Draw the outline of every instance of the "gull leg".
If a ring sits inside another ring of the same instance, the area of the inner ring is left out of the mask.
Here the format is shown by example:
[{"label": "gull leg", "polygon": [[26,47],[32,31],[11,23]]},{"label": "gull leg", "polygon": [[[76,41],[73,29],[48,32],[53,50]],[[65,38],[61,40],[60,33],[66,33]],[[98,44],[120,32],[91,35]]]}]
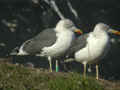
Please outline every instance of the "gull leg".
[{"label": "gull leg", "polygon": [[86,78],[86,63],[83,63],[84,67],[83,77]]},{"label": "gull leg", "polygon": [[67,69],[66,64],[64,61],[63,65],[63,69],[64,71],[68,71],[68,67]]},{"label": "gull leg", "polygon": [[96,79],[98,80],[99,79],[99,75],[98,64],[96,64]]},{"label": "gull leg", "polygon": [[91,64],[89,64],[88,71],[89,72],[93,71],[91,69]]},{"label": "gull leg", "polygon": [[60,71],[59,70],[58,60],[56,60],[56,72]]},{"label": "gull leg", "polygon": [[52,61],[50,55],[48,58],[49,62],[49,67],[51,73],[52,71]]}]

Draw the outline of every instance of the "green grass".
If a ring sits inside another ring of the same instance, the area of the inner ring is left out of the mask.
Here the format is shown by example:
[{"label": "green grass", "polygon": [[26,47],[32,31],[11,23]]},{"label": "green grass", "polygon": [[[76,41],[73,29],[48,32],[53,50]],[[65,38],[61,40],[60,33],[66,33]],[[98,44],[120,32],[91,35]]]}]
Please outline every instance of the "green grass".
[{"label": "green grass", "polygon": [[71,74],[66,77],[57,76],[57,77],[50,81],[49,84],[50,90],[103,90],[102,86],[100,86],[98,82],[94,79],[92,78],[88,78],[84,79],[83,77],[76,73],[72,74],[74,73]]},{"label": "green grass", "polygon": [[64,73],[60,72],[56,73],[57,72],[50,73],[46,71],[46,72],[41,71],[37,69],[32,69],[18,66],[7,64],[0,64],[0,90],[103,90],[103,87],[99,84],[100,83],[93,78],[91,77],[85,79],[78,73]]}]

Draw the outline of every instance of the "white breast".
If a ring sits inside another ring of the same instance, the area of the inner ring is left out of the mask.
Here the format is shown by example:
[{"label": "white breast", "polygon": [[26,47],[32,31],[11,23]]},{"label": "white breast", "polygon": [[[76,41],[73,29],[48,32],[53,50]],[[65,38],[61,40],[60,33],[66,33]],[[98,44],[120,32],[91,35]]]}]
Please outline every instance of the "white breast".
[{"label": "white breast", "polygon": [[60,56],[60,55],[65,53],[66,51],[67,50],[68,50],[71,45],[71,44],[75,37],[73,32],[67,31],[57,34],[58,38],[56,41],[57,42],[53,45],[52,46],[43,48],[43,50],[42,54],[44,54],[48,56]]},{"label": "white breast", "polygon": [[101,55],[105,52],[105,48],[107,47],[109,40],[109,38],[107,34],[106,34],[99,38],[95,38],[92,34],[90,34],[87,40],[88,43],[85,48],[82,49],[75,53],[75,56],[76,60],[82,63],[89,62],[91,62],[95,60],[100,57],[101,57]]}]

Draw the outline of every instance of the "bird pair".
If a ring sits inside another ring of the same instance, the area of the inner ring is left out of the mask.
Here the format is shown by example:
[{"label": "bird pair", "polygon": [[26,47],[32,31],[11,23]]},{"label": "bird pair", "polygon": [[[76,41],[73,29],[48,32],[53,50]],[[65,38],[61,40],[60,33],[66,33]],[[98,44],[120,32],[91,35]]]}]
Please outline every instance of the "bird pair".
[{"label": "bird pair", "polygon": [[[84,34],[76,38],[75,33],[76,32],[80,34],[82,34],[82,31],[76,28],[76,27],[72,21],[68,19],[63,19],[58,22],[55,28],[43,30],[43,31],[33,38],[23,43],[24,44],[20,47],[18,55],[23,55],[34,54],[40,56],[44,56],[48,57],[50,68],[51,73],[52,71],[52,64],[51,62],[52,58],[56,58],[58,59],[62,56],[64,55],[68,57],[69,58],[74,58],[75,61],[80,62],[84,65],[84,77],[86,77],[86,64],[88,63],[92,64],[92,63],[102,59],[108,51],[110,43],[110,39],[109,38],[108,33],[112,33],[120,35],[119,31],[117,31],[110,29],[108,25],[101,23],[97,24],[94,29],[93,32],[87,33],[89,34]],[[96,79],[98,79],[98,65],[96,65],[96,71],[97,71],[96,75]],[[58,72],[58,69],[57,70]]]}]

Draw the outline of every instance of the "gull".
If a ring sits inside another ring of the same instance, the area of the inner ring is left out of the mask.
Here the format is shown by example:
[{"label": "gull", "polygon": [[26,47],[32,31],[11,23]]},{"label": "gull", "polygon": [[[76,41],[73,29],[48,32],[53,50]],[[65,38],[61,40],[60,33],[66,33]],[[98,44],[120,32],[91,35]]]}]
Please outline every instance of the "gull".
[{"label": "gull", "polygon": [[71,44],[75,39],[75,33],[83,34],[82,33],[82,31],[77,28],[71,20],[67,19],[64,19],[60,20],[57,24],[55,28],[48,29],[44,30],[36,36],[32,38],[31,39],[24,42],[21,46],[17,55],[30,55],[28,54],[39,56],[43,56],[48,58],[50,68],[50,72],[52,72],[52,61],[51,63],[52,58],[54,58],[58,59],[62,56],[63,56],[66,51],[70,48]]},{"label": "gull", "polygon": [[[103,23],[100,23],[96,24],[96,25],[93,31],[89,33],[85,34],[82,35],[77,38],[71,46],[71,47],[67,53],[66,56],[68,58],[74,58],[75,61],[82,63],[84,65],[84,69],[83,76],[86,77],[86,64],[94,64],[95,62],[96,66],[96,78],[98,81],[99,77],[98,65],[98,61],[103,59],[106,55],[108,52],[110,48],[110,38],[108,34],[108,33],[112,33],[118,35],[120,35],[120,32],[116,30],[112,29],[107,25]],[[72,61],[73,59],[68,59],[69,60],[64,62]]]}]

